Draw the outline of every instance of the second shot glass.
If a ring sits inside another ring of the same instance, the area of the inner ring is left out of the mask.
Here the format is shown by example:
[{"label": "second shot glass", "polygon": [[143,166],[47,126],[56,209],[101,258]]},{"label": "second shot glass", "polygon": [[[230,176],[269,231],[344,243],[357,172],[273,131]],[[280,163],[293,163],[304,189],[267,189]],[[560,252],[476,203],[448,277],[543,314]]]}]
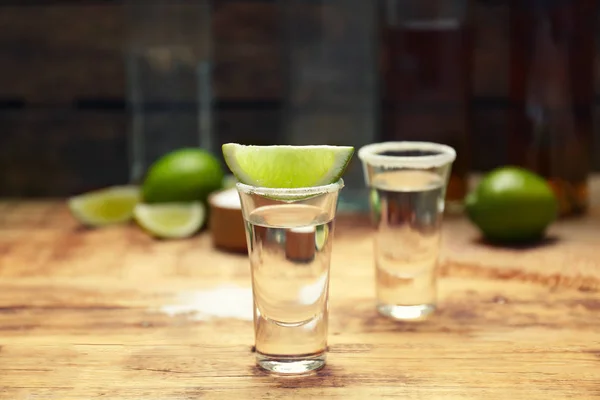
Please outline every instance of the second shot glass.
[{"label": "second shot glass", "polygon": [[435,311],[437,300],[437,268],[441,242],[441,230],[444,211],[446,190],[453,162],[457,156],[455,150],[449,146],[427,142],[385,142],[366,145],[359,150],[358,155],[363,165],[366,183],[370,188],[370,202],[372,217],[377,229],[374,242],[374,252],[376,275],[377,308],[380,314],[398,320],[422,320]]}]

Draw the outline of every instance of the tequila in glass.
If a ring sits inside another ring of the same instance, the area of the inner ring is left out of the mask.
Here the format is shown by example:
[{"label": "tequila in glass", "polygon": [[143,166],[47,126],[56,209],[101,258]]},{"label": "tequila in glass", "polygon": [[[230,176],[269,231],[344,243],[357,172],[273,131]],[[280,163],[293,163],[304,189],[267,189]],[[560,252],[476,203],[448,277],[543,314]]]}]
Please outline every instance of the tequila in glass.
[{"label": "tequila in glass", "polygon": [[328,325],[328,295],[330,263],[335,214],[339,189],[343,188],[343,180],[334,184],[320,187],[296,189],[277,189],[259,188],[237,183],[241,200],[245,223],[252,277],[256,358],[259,366],[275,374],[303,374],[325,366]]},{"label": "tequila in glass", "polygon": [[380,314],[400,320],[422,319],[432,313],[436,307],[436,276],[440,245],[442,220],[445,204],[445,194],[452,163],[455,158],[455,151],[447,146],[423,142],[389,142],[365,146],[359,152],[365,171],[366,181],[371,190],[371,207],[373,220],[377,228],[374,243],[376,278],[377,308]]}]

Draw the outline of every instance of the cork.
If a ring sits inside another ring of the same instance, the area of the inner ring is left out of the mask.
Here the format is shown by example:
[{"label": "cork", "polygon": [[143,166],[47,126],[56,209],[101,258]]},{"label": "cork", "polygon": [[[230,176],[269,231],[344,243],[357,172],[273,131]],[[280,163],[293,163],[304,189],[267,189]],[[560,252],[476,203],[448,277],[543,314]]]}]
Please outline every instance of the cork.
[{"label": "cork", "polygon": [[244,223],[239,196],[236,188],[232,188],[213,193],[208,200],[210,212],[209,221],[209,226],[212,238],[213,245],[215,248],[227,251],[240,253],[247,252],[247,247]]}]

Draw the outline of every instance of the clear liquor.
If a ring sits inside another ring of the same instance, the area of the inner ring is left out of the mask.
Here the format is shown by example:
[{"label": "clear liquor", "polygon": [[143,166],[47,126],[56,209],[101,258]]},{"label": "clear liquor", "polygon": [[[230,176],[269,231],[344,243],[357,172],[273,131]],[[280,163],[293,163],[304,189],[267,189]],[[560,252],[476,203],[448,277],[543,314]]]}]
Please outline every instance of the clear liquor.
[{"label": "clear liquor", "polygon": [[255,344],[258,362],[264,369],[283,374],[297,374],[321,368],[325,364],[328,326],[328,295],[330,255],[332,247],[333,215],[317,207],[309,205],[284,204],[257,208],[248,215],[246,224],[252,273],[254,306]]},{"label": "clear liquor", "polygon": [[373,204],[374,218],[378,228],[375,240],[375,256],[378,309],[382,314],[398,319],[419,319],[428,315],[435,310],[436,298],[436,271],[440,246],[441,228],[444,205],[444,183],[438,174],[425,171],[400,170],[381,173],[375,176],[372,182],[374,193],[371,199],[378,204]]}]

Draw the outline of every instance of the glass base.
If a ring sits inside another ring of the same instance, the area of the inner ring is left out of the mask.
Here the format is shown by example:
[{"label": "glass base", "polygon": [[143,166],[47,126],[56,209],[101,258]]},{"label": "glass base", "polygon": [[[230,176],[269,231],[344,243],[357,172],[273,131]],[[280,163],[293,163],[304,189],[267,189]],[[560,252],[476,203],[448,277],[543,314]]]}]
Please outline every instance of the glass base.
[{"label": "glass base", "polygon": [[435,312],[436,308],[435,304],[427,304],[406,306],[383,304],[378,304],[377,307],[378,312],[382,315],[396,320],[409,321],[416,321],[425,319]]},{"label": "glass base", "polygon": [[258,366],[267,371],[274,374],[290,376],[307,374],[325,367],[326,357],[326,353],[324,352],[315,354],[308,356],[274,356],[262,354],[257,352],[256,358]]}]

